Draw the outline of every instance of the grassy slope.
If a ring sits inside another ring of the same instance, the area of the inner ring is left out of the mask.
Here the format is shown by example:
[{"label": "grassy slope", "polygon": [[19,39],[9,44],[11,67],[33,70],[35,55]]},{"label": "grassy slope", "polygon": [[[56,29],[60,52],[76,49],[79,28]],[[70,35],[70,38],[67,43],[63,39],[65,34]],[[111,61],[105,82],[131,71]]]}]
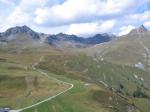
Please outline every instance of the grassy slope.
[{"label": "grassy slope", "polygon": [[[91,83],[94,83],[101,86],[103,85],[98,81],[101,80],[108,84],[109,86],[121,91],[123,94],[132,95],[134,91],[136,91],[137,86],[141,87],[146,94],[150,94],[149,89],[149,73],[133,67],[115,64],[109,63],[104,61],[98,62],[94,61],[89,57],[81,55],[72,55],[74,56],[58,54],[60,55],[51,55],[46,58],[44,62],[41,62],[39,68],[41,68],[49,71],[50,72],[57,74],[61,74],[61,75],[66,76],[72,79],[81,80]],[[107,101],[108,96],[106,95],[110,93],[107,91],[104,95],[103,92],[98,92],[96,91],[91,94],[99,93],[101,95],[95,96],[96,100],[99,99],[98,101],[99,103],[94,105],[99,105],[100,103],[102,110],[106,105],[102,103]],[[134,101],[134,97],[130,102],[135,103],[136,107],[140,109],[141,111],[142,112],[146,112],[147,108],[142,105],[140,102],[137,106],[137,101],[141,99],[135,100]],[[117,109],[113,108],[113,112],[114,111],[122,112],[124,106],[120,108],[121,110],[118,109],[120,106],[118,107],[117,105]],[[136,79],[134,76],[135,73],[138,77],[142,77],[144,78],[144,82],[143,83],[140,79]],[[58,103],[61,102],[56,100],[56,104],[54,102],[54,105],[60,105],[62,105]],[[121,90],[120,85],[121,84],[124,86]],[[123,101],[122,100],[118,100],[119,104]],[[67,111],[64,109],[62,109],[60,112]],[[66,104],[68,102],[64,102],[66,106],[70,104]],[[53,105],[50,102],[47,104]],[[106,111],[111,112],[111,109]],[[77,96],[79,97],[83,96],[81,95]],[[72,111],[76,111],[73,108]],[[104,74],[105,76],[105,82],[104,79]],[[77,100],[73,100],[72,98],[73,102]],[[150,106],[149,104],[147,104],[148,106],[146,107]],[[103,111],[101,110],[97,109],[99,110],[97,111]],[[59,75],[58,75],[59,78],[61,76]],[[49,108],[53,108],[51,107],[46,107]],[[143,110],[141,109],[139,108],[143,108]],[[122,102],[125,103],[126,105],[126,102]],[[112,75],[113,79],[111,77]],[[103,100],[101,99],[104,98]],[[85,107],[80,107],[83,108]]]},{"label": "grassy slope", "polygon": [[[119,76],[121,79],[121,83],[122,81],[125,85],[128,83],[132,85],[132,89],[136,87],[140,82],[136,80],[133,76],[134,71],[135,72],[140,76],[142,72],[142,74],[147,74],[146,72],[133,68],[127,66],[123,66],[110,63],[106,62],[101,62],[103,63],[99,64],[95,61],[94,61],[87,57],[81,56],[68,56],[56,51],[49,52],[49,50],[46,46],[44,49],[40,47],[34,46],[32,46],[33,49],[23,48],[21,48],[22,53],[20,54],[17,49],[10,50],[10,52],[9,53],[5,52],[5,47],[3,50],[3,54],[2,52],[1,57],[7,57],[18,63],[23,63],[27,66],[31,66],[36,60],[40,58],[40,56],[44,55],[46,60],[40,64],[40,68],[47,70],[48,70],[48,74],[50,72],[57,74],[58,75],[53,75],[53,76],[58,78],[69,82],[74,83],[75,87],[73,89],[66,93],[52,100],[39,105],[33,108],[26,110],[26,112],[32,112],[36,111],[41,112],[121,112],[126,111],[127,108],[124,107],[128,107],[132,110],[132,100],[126,100],[118,95],[118,94],[110,92],[109,90],[100,87],[103,85],[99,83],[99,79],[104,81],[104,75],[106,75],[106,81],[111,87],[111,83],[114,88],[117,88],[120,83],[120,79],[118,80],[117,80]],[[138,108],[144,108],[145,110],[145,107],[139,103]],[[125,74],[129,74],[127,75],[131,80],[132,81],[127,81],[128,77],[124,76]],[[114,81],[111,81],[111,76],[115,75]],[[121,92],[128,92],[125,88],[129,87],[125,87]],[[91,84],[87,86],[86,85],[87,82],[90,83],[94,83],[96,84]],[[148,82],[146,81],[145,85],[147,89],[147,86]],[[87,81],[84,83],[79,80]],[[34,48],[39,48],[39,50],[35,50]],[[115,101],[112,104],[111,101]],[[69,79],[64,77],[69,77]],[[72,80],[72,79],[76,79],[77,80]],[[135,99],[135,103],[137,102]],[[119,104],[117,103],[119,100]],[[144,111],[142,112],[146,112],[148,111]],[[148,80],[148,78],[146,79],[145,80]],[[130,75],[131,72],[132,75]],[[88,67],[88,72],[87,70]],[[108,69],[105,68],[110,68]],[[99,86],[96,85],[101,85]],[[122,77],[123,74],[123,78]]]},{"label": "grassy slope", "polygon": [[[123,37],[118,38],[118,39],[112,41],[112,42],[101,44],[103,45],[97,45],[93,47],[80,50],[78,51],[83,52],[84,52],[89,55],[95,57],[93,58],[98,58],[100,59],[102,57],[106,60],[110,62],[118,64],[122,64],[126,65],[133,66],[139,62],[141,62],[145,65],[146,69],[148,67],[147,58],[148,53],[147,52],[144,47],[145,46],[150,49],[150,39],[149,37],[150,35],[143,35],[141,34],[140,36],[135,34],[136,35],[127,35]],[[143,45],[141,44],[142,42],[143,44]]]},{"label": "grassy slope", "polygon": [[50,79],[49,79],[42,74],[32,69],[32,64],[38,61],[41,56],[42,55],[38,55],[38,53],[36,51],[29,54],[27,53],[31,52],[30,50],[26,49],[22,50],[22,53],[20,53],[14,52],[15,48],[12,48],[9,52],[6,48],[5,50],[6,46],[2,46],[0,49],[0,107],[10,107],[14,109],[24,107],[30,105],[54,95],[60,92],[69,87],[69,86]]},{"label": "grassy slope", "polygon": [[141,110],[143,112],[149,112],[150,110],[150,100],[141,98],[142,99],[135,99],[134,102],[135,106],[139,108],[139,110]]},{"label": "grassy slope", "polygon": [[[150,84],[149,80],[150,76],[148,75],[149,73],[133,67],[120,65],[116,64],[109,63],[105,61],[98,62],[89,57],[81,55],[80,56],[60,55],[51,55],[46,58],[44,62],[41,62],[39,67],[43,69],[49,70],[51,72],[57,74],[61,74],[74,79],[82,80],[95,83],[95,84],[102,85],[101,81],[102,82],[106,83],[108,86],[114,88],[114,89],[123,93],[127,95],[131,95],[132,97],[133,92],[136,91],[137,87],[142,87],[145,92],[150,95],[150,90],[149,86]],[[139,79],[137,79],[136,80],[135,75],[137,75]],[[143,82],[140,78],[141,78],[141,76],[144,80]],[[123,87],[119,87],[122,85],[123,85]]]},{"label": "grassy slope", "polygon": [[[52,74],[48,74],[65,81],[70,82],[74,84],[74,88],[62,95],[57,97],[51,101],[48,101],[42,104],[32,108],[26,110],[23,112],[32,112],[36,111],[41,112],[117,112],[115,111],[122,112],[126,112],[127,110],[128,109],[123,107],[132,107],[132,106],[129,102],[118,96],[114,93],[111,92],[94,84],[85,85],[87,84],[84,82],[70,79],[63,76],[56,75]],[[96,97],[103,99],[98,101]],[[110,100],[114,102],[110,104]],[[119,101],[119,104],[116,103]],[[105,101],[105,105],[104,103],[103,101]]]}]

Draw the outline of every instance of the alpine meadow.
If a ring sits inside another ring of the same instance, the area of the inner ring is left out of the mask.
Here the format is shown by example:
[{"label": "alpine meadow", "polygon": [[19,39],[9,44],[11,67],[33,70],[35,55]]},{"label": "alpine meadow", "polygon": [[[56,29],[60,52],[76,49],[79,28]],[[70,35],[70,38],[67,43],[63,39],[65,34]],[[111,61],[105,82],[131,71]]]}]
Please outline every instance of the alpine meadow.
[{"label": "alpine meadow", "polygon": [[0,0],[0,112],[150,112],[150,19],[150,0],[78,0]]}]

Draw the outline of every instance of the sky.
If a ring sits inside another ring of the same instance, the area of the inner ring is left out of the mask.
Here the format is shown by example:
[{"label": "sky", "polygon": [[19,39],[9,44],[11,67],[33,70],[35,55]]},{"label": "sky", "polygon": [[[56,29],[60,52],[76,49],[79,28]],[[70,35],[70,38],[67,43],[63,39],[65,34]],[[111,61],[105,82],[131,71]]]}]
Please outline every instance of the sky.
[{"label": "sky", "polygon": [[106,33],[118,35],[122,35],[126,34],[131,30],[143,24],[147,29],[150,29],[150,0],[0,0],[0,33],[11,27],[27,25],[28,26],[36,31],[51,34],[56,34],[62,32],[62,33],[73,34],[80,36],[84,36],[85,37],[90,35],[94,35],[98,33]]}]

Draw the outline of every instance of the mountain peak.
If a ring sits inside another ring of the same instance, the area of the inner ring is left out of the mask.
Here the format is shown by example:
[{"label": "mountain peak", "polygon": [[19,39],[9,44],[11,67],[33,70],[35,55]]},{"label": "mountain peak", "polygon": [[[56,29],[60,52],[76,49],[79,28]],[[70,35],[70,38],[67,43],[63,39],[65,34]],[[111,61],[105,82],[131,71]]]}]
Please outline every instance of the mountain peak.
[{"label": "mountain peak", "polygon": [[146,26],[142,25],[137,29],[141,32],[147,32],[148,30],[144,27]]},{"label": "mountain peak", "polygon": [[7,35],[19,33],[25,33],[31,31],[32,31],[28,26],[24,25],[25,26],[18,26],[10,28],[6,31],[6,33]]},{"label": "mountain peak", "polygon": [[30,28],[28,26],[24,25],[25,26],[18,26],[10,28],[4,32],[2,33],[4,34],[0,34],[4,37],[8,37],[12,35],[21,34],[26,34],[30,36],[34,39],[40,39],[40,38],[38,33],[34,31]]},{"label": "mountain peak", "polygon": [[19,28],[22,28],[26,29],[31,30],[28,26],[24,25]]},{"label": "mountain peak", "polygon": [[147,33],[149,31],[144,27],[146,26],[143,25],[139,26],[139,27],[132,30],[131,31],[129,34],[136,34]]}]

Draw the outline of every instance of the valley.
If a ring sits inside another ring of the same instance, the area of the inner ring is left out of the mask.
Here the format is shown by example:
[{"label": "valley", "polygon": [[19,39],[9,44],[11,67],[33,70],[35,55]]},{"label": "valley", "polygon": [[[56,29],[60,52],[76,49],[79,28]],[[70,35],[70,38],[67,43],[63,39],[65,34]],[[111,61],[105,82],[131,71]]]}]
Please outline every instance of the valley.
[{"label": "valley", "polygon": [[150,112],[150,0],[0,0],[0,112]]},{"label": "valley", "polygon": [[[3,55],[1,51],[1,55],[0,68],[1,66],[0,75],[0,100],[0,105],[3,107],[9,106],[7,107],[15,109],[23,108],[30,105],[35,104],[51,96],[53,96],[67,89],[70,85],[63,83],[52,78],[47,76],[43,75],[44,73],[37,70],[34,67],[35,60],[33,60],[30,58],[28,58],[32,55],[28,56],[24,56],[26,57],[16,54],[10,54],[12,55],[5,53]],[[41,58],[37,57],[37,61]],[[2,56],[6,55],[5,56],[5,57]],[[23,62],[25,61],[26,63]]]},{"label": "valley", "polygon": [[[150,109],[150,86],[149,55],[149,41],[150,43],[149,32],[141,27],[132,31],[128,34],[121,37],[117,37],[107,42],[98,41],[92,38],[84,39],[64,34],[52,35],[55,37],[49,37],[45,38],[46,34],[41,34],[33,31],[26,26],[14,27],[1,34],[0,53],[0,107],[5,108],[10,108],[12,112],[148,112]],[[53,39],[47,42],[47,38]],[[85,40],[80,42],[78,39]],[[46,41],[43,41],[44,37]],[[89,39],[91,43],[88,43]],[[99,39],[100,37],[95,37]]]}]

